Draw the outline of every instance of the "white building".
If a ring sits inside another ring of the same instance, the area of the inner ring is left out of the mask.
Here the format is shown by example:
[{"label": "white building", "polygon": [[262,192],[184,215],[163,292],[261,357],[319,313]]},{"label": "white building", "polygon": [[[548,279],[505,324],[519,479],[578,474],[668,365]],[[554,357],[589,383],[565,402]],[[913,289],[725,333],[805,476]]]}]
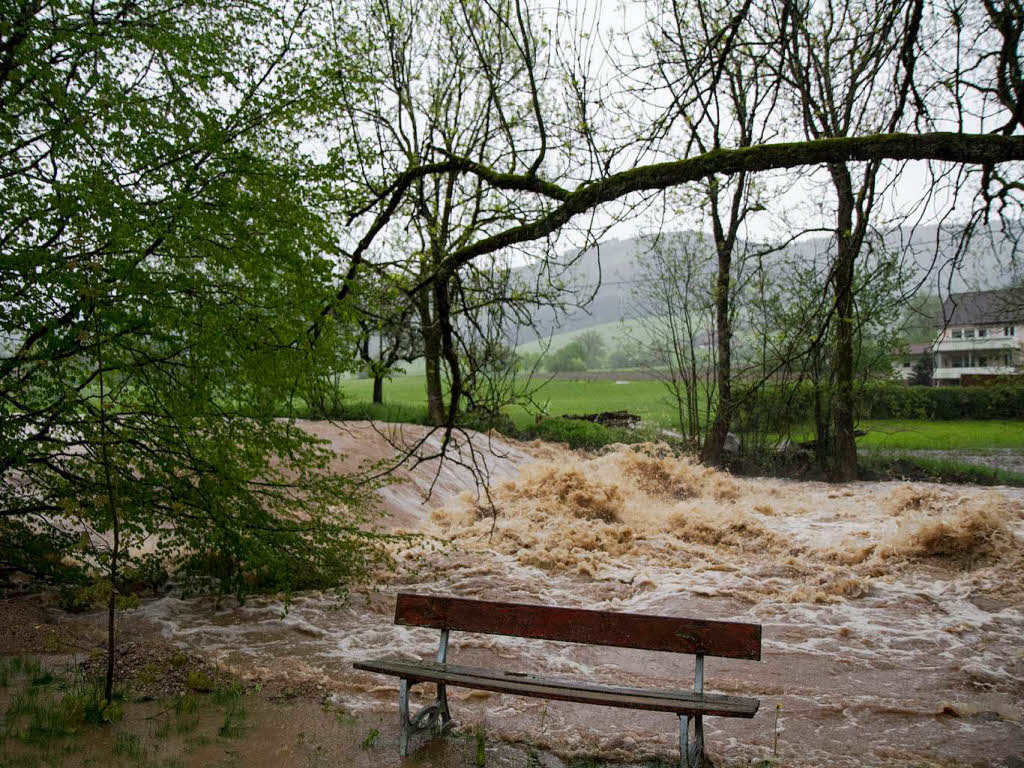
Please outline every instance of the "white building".
[{"label": "white building", "polygon": [[944,325],[931,348],[934,359],[933,380],[935,384],[958,384],[963,375],[1004,375],[1018,372],[1024,358],[1024,291],[1011,289],[951,294],[943,304]]}]

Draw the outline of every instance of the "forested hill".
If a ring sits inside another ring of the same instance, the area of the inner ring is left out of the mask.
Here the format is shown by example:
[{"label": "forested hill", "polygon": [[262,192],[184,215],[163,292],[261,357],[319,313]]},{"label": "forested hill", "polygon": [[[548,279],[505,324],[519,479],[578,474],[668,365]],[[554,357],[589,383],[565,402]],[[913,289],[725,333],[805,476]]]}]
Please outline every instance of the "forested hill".
[{"label": "forested hill", "polygon": [[[934,225],[893,231],[885,239],[886,248],[893,250],[905,249],[917,264],[922,282],[921,291],[932,295],[945,292],[1004,287],[1010,276],[1014,260],[1013,237],[993,226],[975,235],[970,252],[958,271],[951,271],[949,263],[955,252],[954,239]],[[621,320],[629,315],[631,297],[638,275],[636,257],[652,246],[649,238],[610,240],[581,254],[571,269],[572,282],[582,296],[597,292],[585,309],[577,309],[558,319],[549,309],[535,313],[538,334],[543,338],[553,333],[569,333]],[[805,239],[789,253],[824,254],[830,245],[827,237]],[[521,328],[518,343],[533,341],[533,333]],[[1022,266],[1019,255],[1015,264]]]}]

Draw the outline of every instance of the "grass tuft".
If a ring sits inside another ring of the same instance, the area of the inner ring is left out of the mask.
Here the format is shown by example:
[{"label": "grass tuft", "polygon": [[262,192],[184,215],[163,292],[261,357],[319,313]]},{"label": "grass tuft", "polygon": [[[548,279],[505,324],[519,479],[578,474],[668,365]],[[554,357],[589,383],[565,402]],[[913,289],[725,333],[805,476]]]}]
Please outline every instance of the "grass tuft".
[{"label": "grass tuft", "polygon": [[242,733],[247,715],[247,712],[240,699],[235,699],[227,705],[225,710],[224,719],[222,724],[218,731],[218,735],[223,738],[238,738]]},{"label": "grass tuft", "polygon": [[475,745],[475,750],[474,763],[477,768],[484,768],[486,761],[486,733],[483,727],[479,727],[474,731]]},{"label": "grass tuft", "polygon": [[379,739],[380,733],[376,728],[372,728],[366,735],[362,741],[360,746],[363,751],[367,751],[374,747]]},{"label": "grass tuft", "polygon": [[145,752],[141,740],[137,735],[128,733],[119,733],[116,737],[113,749],[114,754],[125,756],[135,760],[141,760],[144,756]]}]

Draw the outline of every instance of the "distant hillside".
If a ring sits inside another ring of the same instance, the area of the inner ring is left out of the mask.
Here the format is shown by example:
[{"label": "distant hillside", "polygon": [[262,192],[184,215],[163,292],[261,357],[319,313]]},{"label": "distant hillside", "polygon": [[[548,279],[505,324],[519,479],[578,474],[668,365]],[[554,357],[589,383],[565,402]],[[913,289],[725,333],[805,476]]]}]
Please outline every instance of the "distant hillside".
[{"label": "distant hillside", "polygon": [[[571,270],[571,284],[583,296],[597,291],[588,306],[557,319],[551,310],[540,310],[534,315],[538,333],[519,328],[518,344],[523,345],[554,334],[567,341],[572,334],[596,326],[607,331],[609,325],[629,317],[632,291],[637,278],[636,255],[651,246],[647,238],[608,241],[579,255]],[[885,248],[904,251],[917,263],[921,284],[919,293],[926,295],[944,294],[950,290],[957,291],[1003,287],[1008,280],[1012,264],[1021,265],[1020,257],[1014,255],[1014,238],[992,227],[975,236],[970,253],[958,271],[952,272],[949,263],[955,252],[954,239],[934,225],[892,232],[884,240]],[[829,238],[821,237],[803,240],[789,253],[825,253],[829,246]],[[532,267],[523,267],[524,273],[531,273]]]}]

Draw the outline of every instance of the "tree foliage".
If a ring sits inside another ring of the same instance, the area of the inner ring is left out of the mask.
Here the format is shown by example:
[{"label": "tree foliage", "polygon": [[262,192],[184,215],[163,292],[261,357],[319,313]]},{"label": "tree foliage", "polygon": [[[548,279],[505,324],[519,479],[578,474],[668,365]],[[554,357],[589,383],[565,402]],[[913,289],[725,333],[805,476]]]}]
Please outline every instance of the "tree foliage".
[{"label": "tree foliage", "polygon": [[[110,614],[108,700],[113,678],[114,610],[127,594],[130,573],[147,561],[173,568],[182,588],[245,592],[257,585],[289,591],[312,583],[344,587],[385,557],[367,528],[366,492],[349,477],[326,472],[330,453],[294,423],[282,418],[303,378],[316,375],[328,355],[311,355],[306,330],[332,289],[334,234],[317,209],[323,190],[316,168],[301,150],[299,132],[335,77],[296,55],[299,39],[316,37],[304,6],[166,0],[46,3],[30,0],[4,12],[0,68],[0,565],[22,568],[25,551],[39,551],[34,570],[47,578],[99,582]],[[337,312],[325,325],[320,350],[351,339],[346,315]]]}]

